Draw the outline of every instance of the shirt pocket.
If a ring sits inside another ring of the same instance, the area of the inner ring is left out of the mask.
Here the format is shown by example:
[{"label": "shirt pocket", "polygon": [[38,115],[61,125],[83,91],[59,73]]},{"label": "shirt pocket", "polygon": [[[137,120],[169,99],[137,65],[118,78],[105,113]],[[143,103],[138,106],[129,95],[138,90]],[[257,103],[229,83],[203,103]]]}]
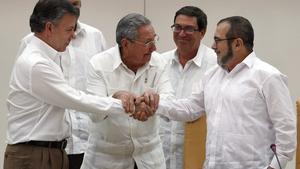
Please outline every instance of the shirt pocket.
[{"label": "shirt pocket", "polygon": [[161,145],[159,145],[151,151],[149,152],[143,153],[143,155],[141,155],[141,159],[142,167],[140,168],[151,169],[162,169],[166,168],[165,164],[165,160]]},{"label": "shirt pocket", "polygon": [[148,70],[147,69],[144,81],[144,89],[147,90],[152,90],[156,91],[157,86],[159,81],[160,75],[161,73],[159,71],[153,70],[152,68]]}]

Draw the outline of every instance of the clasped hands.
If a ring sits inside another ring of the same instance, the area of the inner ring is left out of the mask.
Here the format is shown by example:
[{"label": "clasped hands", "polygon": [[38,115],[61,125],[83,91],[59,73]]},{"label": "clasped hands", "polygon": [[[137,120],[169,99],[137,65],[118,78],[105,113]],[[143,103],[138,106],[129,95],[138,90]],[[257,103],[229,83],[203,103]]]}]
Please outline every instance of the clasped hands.
[{"label": "clasped hands", "polygon": [[115,93],[114,93],[112,97],[121,100],[123,108],[124,108],[125,112],[129,114],[129,116],[133,117],[133,118],[141,121],[145,121],[155,113],[158,107],[159,99],[159,95],[152,90],[147,90],[149,91],[145,91],[142,95],[138,96],[132,93],[125,91],[119,91]]}]

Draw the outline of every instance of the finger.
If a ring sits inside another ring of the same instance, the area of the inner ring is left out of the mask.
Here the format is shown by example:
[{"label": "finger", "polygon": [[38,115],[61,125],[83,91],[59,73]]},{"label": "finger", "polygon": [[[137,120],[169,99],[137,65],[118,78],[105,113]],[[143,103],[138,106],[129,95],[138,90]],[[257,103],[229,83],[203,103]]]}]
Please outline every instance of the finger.
[{"label": "finger", "polygon": [[129,113],[128,110],[127,106],[126,103],[127,105],[126,100],[122,99],[121,99],[122,105],[123,108],[126,113]]},{"label": "finger", "polygon": [[126,95],[126,99],[127,103],[126,101],[128,112],[134,112],[135,106],[134,102],[135,96],[135,95],[128,92]]},{"label": "finger", "polygon": [[130,101],[128,97],[127,97],[123,100],[125,100],[124,103],[125,101],[126,111],[126,112],[131,113],[132,112],[130,108]]},{"label": "finger", "polygon": [[143,101],[145,100],[143,96],[139,96],[141,97],[136,97],[135,100],[135,104],[137,105],[141,103],[141,102],[145,102]]},{"label": "finger", "polygon": [[146,91],[144,94],[144,102],[148,105],[150,105],[149,96],[149,95]]},{"label": "finger", "polygon": [[151,108],[155,109],[156,104],[155,106],[154,94],[150,94],[149,96],[149,100],[150,104],[149,104]]},{"label": "finger", "polygon": [[135,108],[135,97],[134,96],[130,96],[129,99],[129,104],[128,102],[129,110],[130,112],[134,112]]},{"label": "finger", "polygon": [[147,110],[149,113],[148,112],[149,116],[148,114],[149,117],[154,115],[156,111],[156,109],[154,108],[148,107],[148,110]]},{"label": "finger", "polygon": [[134,119],[140,120],[140,116],[141,112],[139,111],[140,112],[136,112],[134,117],[136,118]]},{"label": "finger", "polygon": [[150,107],[149,107],[147,111],[148,111],[148,117],[150,117],[154,115],[155,111],[155,109],[154,109]]},{"label": "finger", "polygon": [[138,120],[142,121],[146,121],[148,118],[146,114],[144,113],[146,112],[139,112],[138,116],[137,117]]},{"label": "finger", "polygon": [[142,121],[147,121],[148,118],[145,112],[141,112],[139,120],[140,119]]},{"label": "finger", "polygon": [[137,107],[137,112],[135,112],[133,117],[135,117],[133,118],[141,121],[144,121],[148,118],[144,111],[147,111],[146,108],[147,107],[145,103],[143,102],[137,106],[138,108]]},{"label": "finger", "polygon": [[139,117],[141,112],[139,111],[140,112],[136,112],[133,114],[133,118],[137,120],[139,120]]},{"label": "finger", "polygon": [[147,118],[151,116],[152,113],[151,110],[150,106],[149,106],[144,103],[142,106],[143,106],[142,113],[143,111],[143,115],[147,117]]}]

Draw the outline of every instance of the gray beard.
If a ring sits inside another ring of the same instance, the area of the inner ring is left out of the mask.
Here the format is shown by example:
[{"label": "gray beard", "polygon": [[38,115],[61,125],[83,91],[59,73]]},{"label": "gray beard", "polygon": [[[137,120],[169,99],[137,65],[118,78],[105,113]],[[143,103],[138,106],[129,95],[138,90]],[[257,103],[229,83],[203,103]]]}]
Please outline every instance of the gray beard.
[{"label": "gray beard", "polygon": [[228,71],[228,69],[226,65],[233,57],[233,55],[232,48],[230,48],[226,54],[221,58],[218,58],[217,61],[218,65],[227,71]]}]

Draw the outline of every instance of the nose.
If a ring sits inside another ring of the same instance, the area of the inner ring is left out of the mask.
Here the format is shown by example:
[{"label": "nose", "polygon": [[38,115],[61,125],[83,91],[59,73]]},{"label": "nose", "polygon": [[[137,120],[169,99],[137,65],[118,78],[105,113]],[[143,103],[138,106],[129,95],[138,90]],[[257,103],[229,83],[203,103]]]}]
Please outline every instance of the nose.
[{"label": "nose", "polygon": [[214,49],[215,51],[216,47],[216,42],[214,41],[212,45],[212,49]]},{"label": "nose", "polygon": [[180,36],[185,36],[186,34],[184,29],[181,29],[179,33],[177,34]]},{"label": "nose", "polygon": [[157,44],[153,43],[150,48],[151,52],[156,51],[157,47],[156,49],[156,45]]}]

